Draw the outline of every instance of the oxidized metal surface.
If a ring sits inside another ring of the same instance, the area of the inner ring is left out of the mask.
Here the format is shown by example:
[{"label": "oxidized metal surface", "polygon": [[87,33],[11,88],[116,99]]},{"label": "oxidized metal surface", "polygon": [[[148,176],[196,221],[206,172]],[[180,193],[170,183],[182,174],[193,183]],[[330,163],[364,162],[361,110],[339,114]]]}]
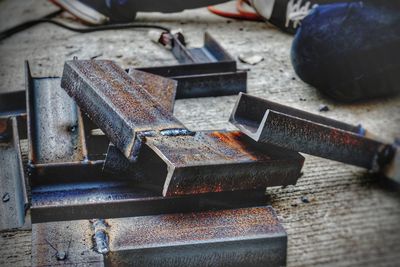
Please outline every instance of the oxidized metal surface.
[{"label": "oxidized metal surface", "polygon": [[170,66],[143,68],[137,68],[140,70],[176,80],[178,83],[176,97],[177,99],[203,97],[230,95],[236,95],[240,92],[246,92],[247,88],[247,71],[243,70],[237,70],[235,61],[224,61],[222,62],[186,64]]},{"label": "oxidized metal surface", "polygon": [[[144,89],[164,108],[172,113],[174,108],[177,82],[171,79],[169,79],[156,75],[133,69],[130,69],[128,73],[132,78],[136,84]],[[129,168],[130,164],[129,160],[125,157],[123,153],[110,142],[107,152],[105,160],[103,167],[103,172],[111,174],[118,174],[122,173]]]},{"label": "oxidized metal surface", "polygon": [[253,189],[264,189],[269,186],[281,186],[295,184],[299,177],[304,160],[302,156],[297,153],[269,145],[255,146],[254,142],[239,132],[197,132],[194,136],[148,137],[137,163],[133,165],[133,172],[132,179],[167,196]]},{"label": "oxidized metal surface", "polygon": [[74,266],[104,266],[104,262],[103,255],[98,253],[94,249],[94,244],[93,239],[94,231],[92,223],[88,220],[82,221],[73,221],[59,222],[36,224],[32,224],[32,247],[31,266],[63,266],[67,265]]},{"label": "oxidized metal surface", "polygon": [[[76,265],[139,266],[282,266],[286,264],[287,237],[272,208],[268,206],[261,207],[180,214],[171,214],[100,220],[85,220],[34,224],[32,231],[32,266],[54,266],[63,264]],[[98,244],[108,248],[98,253]],[[57,255],[67,255],[63,260],[57,259]],[[97,231],[104,234],[95,236]]]},{"label": "oxidized metal surface", "polygon": [[29,114],[30,127],[30,131],[32,135],[32,147],[30,160],[38,164],[83,161],[87,156],[87,151],[85,151],[84,136],[83,127],[78,108],[74,102],[60,86],[60,78],[49,78],[37,79],[33,79],[33,87],[29,95],[30,101],[32,108],[33,114]]},{"label": "oxidized metal surface", "polygon": [[[93,158],[87,147],[88,142],[93,146],[90,134],[84,132],[91,129],[85,129],[82,116],[78,108],[75,103],[60,86],[60,78],[36,78],[32,77],[29,69],[29,65],[26,62],[26,94],[28,117],[29,163],[29,175],[35,178],[30,180],[35,184],[59,181],[62,179],[75,179],[92,178],[98,174],[100,176],[107,146],[104,146],[103,157],[97,160]],[[102,142],[96,142],[97,150],[101,149]],[[102,139],[107,139],[103,135]]]},{"label": "oxidized metal surface", "polygon": [[0,118],[0,230],[7,230],[22,227],[25,220],[25,212],[28,203],[25,180],[20,147],[17,120],[16,116],[9,118]]},{"label": "oxidized metal surface", "polygon": [[280,224],[272,208],[268,207],[262,207],[181,214],[169,214],[157,216],[139,217],[106,220],[110,226],[108,231],[110,243],[110,252],[105,258],[106,265],[115,266],[127,265],[132,266],[282,266],[286,264],[286,253],[287,241],[286,232]]},{"label": "oxidized metal surface", "polygon": [[98,61],[90,60],[86,61],[78,60],[74,60],[65,62],[65,65],[61,85],[76,101],[80,107],[88,116],[107,136],[114,145],[121,150],[130,161],[136,161],[140,147],[145,137],[158,134],[160,130],[175,129],[179,129],[186,130],[182,124],[167,110],[162,106],[145,90],[124,71],[111,61]]},{"label": "oxidized metal surface", "polygon": [[134,182],[127,180],[122,180],[117,177],[113,176],[112,179],[99,178],[96,182],[56,184],[41,186],[34,186],[32,189],[31,219],[33,223],[55,221],[100,218],[113,218],[135,216],[196,211],[215,209],[235,208],[266,205],[268,200],[265,194],[265,190],[225,192],[171,197],[162,197],[160,193],[149,190],[139,188]]},{"label": "oxidized metal surface", "polygon": [[231,116],[230,121],[244,133],[256,141],[262,143],[267,143],[292,150],[330,159],[366,168],[371,169],[379,169],[378,165],[380,154],[387,150],[389,146],[365,137],[361,135],[363,131],[360,127],[356,127],[308,113],[273,103],[266,100],[244,94],[240,94],[239,98],[233,111]]},{"label": "oxidized metal surface", "polygon": [[177,82],[174,80],[162,77],[163,76],[156,75],[142,71],[133,69],[129,69],[129,74],[135,82],[149,93],[159,104],[172,113],[174,109],[175,100],[176,94]]}]

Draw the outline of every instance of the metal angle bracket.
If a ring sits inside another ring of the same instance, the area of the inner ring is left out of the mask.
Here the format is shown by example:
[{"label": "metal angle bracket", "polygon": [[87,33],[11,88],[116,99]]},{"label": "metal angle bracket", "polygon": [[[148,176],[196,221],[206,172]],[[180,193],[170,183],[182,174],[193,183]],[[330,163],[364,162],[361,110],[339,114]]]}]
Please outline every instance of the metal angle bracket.
[{"label": "metal angle bracket", "polygon": [[61,86],[76,101],[79,106],[88,116],[107,136],[110,140],[129,160],[133,162],[137,160],[138,152],[144,139],[149,136],[157,135],[170,134],[184,135],[191,134],[176,118],[136,81],[113,62],[104,60],[100,61],[88,60],[73,60],[65,63]]},{"label": "metal angle bracket", "polygon": [[166,77],[174,79],[178,81],[177,98],[207,97],[211,96],[234,95],[247,90],[247,70],[238,70],[236,61],[207,31],[204,35],[204,43],[203,47],[187,48],[182,33],[172,34],[164,32],[162,36],[169,40],[172,53],[181,65],[144,68],[140,68],[141,70]]},{"label": "metal angle bracket", "polygon": [[23,165],[20,146],[20,139],[18,129],[18,117],[2,117],[0,120],[0,195],[0,230],[7,230],[22,227],[25,221],[25,213],[28,206],[28,201],[26,185]]},{"label": "metal angle bracket", "polygon": [[251,140],[239,132],[205,131],[199,131],[193,136],[157,137],[148,138],[138,161],[133,167],[134,178],[143,185],[152,188],[166,196],[182,195],[241,190],[263,189],[267,187],[293,185],[301,175],[304,159],[300,154],[268,145],[260,147],[255,147]]},{"label": "metal angle bracket", "polygon": [[176,58],[180,63],[199,63],[222,62],[234,62],[236,65],[236,62],[228,52],[207,32],[205,32],[204,37],[204,46],[196,48],[187,48],[185,43],[182,42],[177,35],[172,35],[172,52]]},{"label": "metal angle bracket", "polygon": [[106,161],[108,172],[117,173],[125,171],[125,175],[131,180],[137,182],[140,186],[151,189],[165,196],[170,196],[242,190],[250,190],[254,189],[263,190],[267,187],[293,185],[301,175],[304,159],[300,154],[270,145],[257,146],[255,142],[239,132],[209,131],[200,131],[191,136],[176,136],[148,137],[140,152],[138,160],[135,164],[130,164],[117,149],[109,149]]},{"label": "metal angle bracket", "polygon": [[164,197],[159,193],[146,189],[140,188],[135,182],[128,179],[119,179],[115,175],[113,180],[105,180],[99,177],[97,181],[89,182],[55,184],[32,187],[31,216],[32,223],[99,218],[114,218],[184,212],[192,212],[197,211],[247,207],[266,205],[268,202],[268,198],[265,194],[265,189],[260,190],[225,192],[180,196]]},{"label": "metal angle bracket", "polygon": [[201,212],[181,213],[111,219],[100,219],[56,222],[33,224],[32,231],[32,266],[86,265],[111,266],[279,266],[286,266],[287,235],[270,205],[250,208]]},{"label": "metal angle bracket", "polygon": [[178,82],[176,98],[179,99],[203,97],[211,97],[231,95],[236,95],[240,92],[247,92],[247,70],[237,70],[235,61],[222,61],[220,62],[194,63],[190,63],[178,65],[164,66],[157,67],[137,68],[135,69],[176,80]]},{"label": "metal angle bracket", "polygon": [[[101,174],[108,142],[91,136],[87,121],[81,113],[74,101],[60,87],[61,78],[45,77],[32,77],[28,62],[26,62],[26,99],[27,103],[29,152],[28,157],[28,169],[32,185],[50,182],[60,182],[62,178],[71,181],[76,177],[76,179],[90,179]],[[96,146],[99,151],[97,156],[88,147]],[[107,139],[103,135],[102,139]]]},{"label": "metal angle bracket", "polygon": [[385,169],[387,165],[392,163],[398,150],[396,150],[394,145],[386,144],[372,138],[367,135],[365,130],[360,126],[355,126],[299,110],[263,99],[245,94],[240,94],[229,120],[245,134],[257,142],[271,144],[288,149],[345,163],[369,169],[375,171],[379,171]]}]

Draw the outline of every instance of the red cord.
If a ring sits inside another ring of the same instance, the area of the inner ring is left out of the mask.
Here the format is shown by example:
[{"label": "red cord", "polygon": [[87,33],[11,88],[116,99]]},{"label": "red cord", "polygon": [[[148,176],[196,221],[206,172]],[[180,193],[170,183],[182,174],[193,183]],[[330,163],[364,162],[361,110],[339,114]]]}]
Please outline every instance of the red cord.
[{"label": "red cord", "polygon": [[246,0],[237,0],[236,4],[236,8],[238,12],[234,13],[233,12],[229,12],[218,9],[214,6],[209,6],[208,9],[211,12],[219,16],[236,19],[248,20],[253,21],[263,21],[262,17],[255,12],[250,12],[248,11],[243,7],[245,4],[250,6],[249,2]]}]

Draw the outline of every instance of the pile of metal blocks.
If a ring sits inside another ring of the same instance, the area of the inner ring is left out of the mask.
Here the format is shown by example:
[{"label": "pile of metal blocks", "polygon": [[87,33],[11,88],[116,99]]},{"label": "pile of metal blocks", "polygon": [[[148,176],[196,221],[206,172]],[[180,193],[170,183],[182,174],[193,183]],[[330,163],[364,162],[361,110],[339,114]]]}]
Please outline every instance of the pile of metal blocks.
[{"label": "pile of metal blocks", "polygon": [[[398,144],[385,144],[369,137],[364,129],[287,107],[241,93],[229,120],[241,131],[191,131],[173,115],[174,102],[178,95],[188,97],[225,94],[219,87],[219,93],[206,93],[197,86],[206,82],[206,88],[212,88],[225,79],[204,79],[206,68],[232,61],[230,56],[207,34],[205,48],[190,51],[176,39],[172,50],[182,62],[202,60],[207,62],[176,66],[173,70],[187,71],[192,67],[203,72],[196,77],[179,78],[172,71],[141,69],[124,70],[110,60],[72,60],[65,63],[62,78],[33,78],[26,63],[26,106],[0,99],[9,104],[0,109],[0,174],[2,203],[0,217],[1,229],[21,227],[24,223],[25,213],[28,208],[32,226],[32,266],[78,265],[147,266],[281,266],[286,264],[287,236],[265,194],[266,187],[294,185],[301,174],[304,158],[297,152],[303,152],[379,171],[395,181],[400,181]],[[29,188],[25,183],[20,140],[28,138],[28,160]],[[245,92],[245,83],[238,87],[232,85],[226,94]],[[225,75],[241,77],[246,73],[231,69],[232,73]],[[8,96],[7,100],[18,99],[17,94]],[[30,188],[30,200],[26,195]]]}]

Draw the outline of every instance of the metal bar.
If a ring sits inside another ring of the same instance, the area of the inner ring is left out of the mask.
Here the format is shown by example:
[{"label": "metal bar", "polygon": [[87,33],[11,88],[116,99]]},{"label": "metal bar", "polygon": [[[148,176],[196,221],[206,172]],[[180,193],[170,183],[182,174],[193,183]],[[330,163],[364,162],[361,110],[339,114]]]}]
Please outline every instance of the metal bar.
[{"label": "metal bar", "polygon": [[295,109],[287,107],[262,99],[244,94],[240,94],[239,98],[230,117],[230,122],[236,126],[244,133],[257,142],[271,144],[288,149],[334,160],[374,170],[378,168],[380,155],[392,146],[361,136],[362,131],[360,127],[353,126]]},{"label": "metal bar", "polygon": [[172,52],[176,58],[180,63],[206,63],[222,61],[235,61],[229,54],[210,34],[206,32],[204,35],[204,46],[197,48],[188,48],[183,44],[180,41],[175,35],[171,35],[172,37]]},{"label": "metal bar", "polygon": [[[180,214],[169,214],[153,216],[132,217],[128,218],[87,220],[34,224],[32,231],[32,266],[55,266],[65,264],[75,265],[136,266],[282,266],[286,265],[287,235],[270,205],[262,207]],[[68,257],[61,257],[67,252]]]},{"label": "metal bar", "polygon": [[[93,160],[87,149],[86,142],[90,137],[85,135],[85,129],[82,116],[78,108],[75,103],[60,86],[60,78],[36,78],[31,75],[28,62],[26,64],[26,102],[27,100],[29,155],[28,170],[32,184],[36,184],[49,183],[66,179],[91,179],[95,176],[101,174],[102,166],[104,162],[104,157],[100,160]],[[105,154],[107,146],[103,148]]]},{"label": "metal bar", "polygon": [[153,191],[140,188],[132,181],[119,179],[117,175],[113,181],[100,178],[96,181],[83,183],[83,182],[47,185],[43,186],[34,186],[32,190],[31,219],[33,223],[56,221],[85,219],[96,218],[113,218],[150,215],[170,213],[208,210],[247,207],[265,205],[268,199],[265,195],[265,190],[239,191],[182,196],[164,197]]},{"label": "metal bar", "polygon": [[188,98],[207,97],[211,97],[231,95],[236,95],[241,92],[246,92],[247,82],[247,71],[239,71],[237,72],[217,73],[213,74],[190,76],[170,77],[178,81],[177,95],[177,99]]},{"label": "metal bar", "polygon": [[220,62],[223,61],[235,61],[233,57],[207,32],[205,32],[204,35],[204,48],[207,52],[205,53],[210,54],[216,59],[216,60]]},{"label": "metal bar", "polygon": [[27,208],[28,202],[24,172],[19,141],[18,125],[16,116],[9,118],[0,118],[0,198],[0,231],[5,230],[22,227],[25,221],[25,212]]},{"label": "metal bar", "polygon": [[163,107],[145,90],[124,71],[111,61],[98,61],[90,60],[86,61],[78,60],[74,60],[65,62],[64,72],[61,85],[75,100],[80,107],[88,116],[107,136],[114,145],[121,150],[130,161],[136,161],[141,144],[143,140],[146,136],[160,134],[164,131],[177,130],[183,134],[188,132],[180,122],[167,110]]},{"label": "metal bar", "polygon": [[237,71],[237,66],[236,61],[220,61],[222,62],[202,63],[192,63],[176,65],[162,66],[150,67],[137,68],[135,69],[161,76],[166,77],[187,76],[208,74],[229,72],[233,72]]},{"label": "metal bar", "polygon": [[271,186],[282,186],[295,184],[299,177],[304,160],[302,156],[297,153],[269,145],[255,146],[254,142],[239,132],[197,132],[194,136],[148,137],[146,143],[136,164],[132,165],[128,175],[130,179],[138,182],[141,186],[149,188],[166,196],[181,195],[240,190],[261,189]]},{"label": "metal bar", "polygon": [[171,78],[178,82],[177,88],[176,99],[219,96],[232,95],[237,95],[238,93],[247,91],[247,71],[236,70],[236,62],[220,62],[210,63],[188,64],[173,66],[146,68],[139,68],[139,70]]},{"label": "metal bar", "polygon": [[135,82],[142,86],[159,104],[172,113],[174,109],[177,87],[177,81],[142,71],[133,69],[129,69],[129,74]]}]

